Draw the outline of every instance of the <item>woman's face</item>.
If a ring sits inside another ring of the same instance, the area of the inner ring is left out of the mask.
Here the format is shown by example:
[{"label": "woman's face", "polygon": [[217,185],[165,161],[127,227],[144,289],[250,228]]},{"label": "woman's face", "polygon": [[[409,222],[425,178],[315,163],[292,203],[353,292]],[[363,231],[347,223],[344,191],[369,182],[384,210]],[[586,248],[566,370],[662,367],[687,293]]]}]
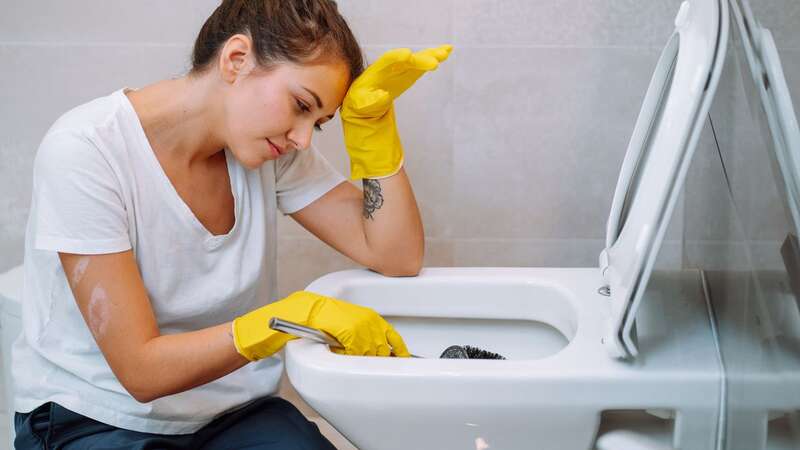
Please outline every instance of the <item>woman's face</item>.
[{"label": "woman's face", "polygon": [[298,65],[290,63],[280,63],[268,71],[254,70],[245,76],[237,78],[225,101],[225,135],[227,147],[242,165],[251,169],[259,168],[265,161],[276,159],[285,153],[309,148],[313,131],[332,118],[335,112],[341,104],[349,85],[349,71],[344,63],[333,62],[313,65]]}]

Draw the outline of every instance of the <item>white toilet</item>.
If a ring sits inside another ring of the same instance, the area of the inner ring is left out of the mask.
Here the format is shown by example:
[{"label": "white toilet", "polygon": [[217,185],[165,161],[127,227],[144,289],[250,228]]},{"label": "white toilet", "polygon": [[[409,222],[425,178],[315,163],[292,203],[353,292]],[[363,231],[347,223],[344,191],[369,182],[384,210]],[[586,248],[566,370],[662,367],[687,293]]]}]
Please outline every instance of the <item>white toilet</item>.
[{"label": "white toilet", "polygon": [[8,447],[13,449],[13,441],[14,433],[13,420],[14,414],[11,375],[11,347],[14,341],[21,331],[21,303],[23,284],[23,266],[19,265],[0,275],[0,350],[2,354],[2,371],[3,393],[9,421],[9,427],[8,435],[11,440]]},{"label": "white toilet", "polygon": [[[323,276],[306,289],[372,307],[393,323],[408,343],[410,351],[426,359],[356,357],[333,354],[326,346],[302,339],[287,344],[286,365],[290,381],[302,397],[357,447],[367,450],[402,449],[571,449],[610,448],[647,448],[716,449],[717,422],[720,413],[722,374],[699,271],[652,272],[657,256],[718,83],[728,39],[728,3],[718,0],[694,0],[683,3],[675,21],[676,29],[662,53],[645,98],[621,170],[608,222],[606,248],[600,255],[600,268],[432,268],[413,278],[387,278],[365,270],[344,271]],[[637,419],[619,426],[629,428],[640,422],[656,424],[662,439],[647,447],[625,439],[611,419],[627,414]],[[507,360],[438,360],[441,350],[453,344],[477,346],[507,356]]]}]

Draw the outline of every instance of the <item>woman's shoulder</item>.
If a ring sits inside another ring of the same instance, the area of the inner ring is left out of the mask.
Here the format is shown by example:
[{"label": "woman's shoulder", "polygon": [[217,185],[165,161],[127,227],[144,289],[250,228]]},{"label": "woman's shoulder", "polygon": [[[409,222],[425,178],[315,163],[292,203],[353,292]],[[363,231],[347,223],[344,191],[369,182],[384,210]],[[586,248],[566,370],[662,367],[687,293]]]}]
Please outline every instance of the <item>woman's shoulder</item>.
[{"label": "woman's shoulder", "polygon": [[116,141],[122,138],[120,131],[120,118],[126,116],[120,112],[124,107],[124,94],[121,89],[108,95],[99,97],[71,109],[59,117],[48,130],[45,134],[38,148],[36,158],[37,164],[46,161],[57,166],[64,164],[69,165],[80,165],[88,159],[102,158],[109,159],[109,148],[115,147]]},{"label": "woman's shoulder", "polygon": [[112,93],[92,100],[77,106],[69,110],[60,116],[53,124],[47,132],[46,136],[51,134],[62,133],[70,133],[79,135],[93,132],[100,128],[106,126],[108,122],[117,118],[120,109],[122,105],[121,99],[124,95],[121,89]]}]

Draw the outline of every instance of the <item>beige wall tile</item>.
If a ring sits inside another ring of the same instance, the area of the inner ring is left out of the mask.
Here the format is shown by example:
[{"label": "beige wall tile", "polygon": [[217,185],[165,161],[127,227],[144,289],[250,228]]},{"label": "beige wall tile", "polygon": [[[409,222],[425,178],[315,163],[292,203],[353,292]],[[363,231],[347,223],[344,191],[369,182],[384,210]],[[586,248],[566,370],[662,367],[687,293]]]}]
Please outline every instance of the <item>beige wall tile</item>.
[{"label": "beige wall tile", "polygon": [[462,51],[456,68],[455,117],[453,236],[457,238],[507,238],[598,239],[605,237],[605,225],[620,167],[658,52],[645,49],[546,49],[504,49],[469,49]]},{"label": "beige wall tile", "polygon": [[3,6],[3,12],[0,16],[0,42],[101,43],[169,43],[192,44],[205,20],[211,13],[219,2],[212,0],[172,0],[168,2],[156,0],[141,0],[133,2],[94,0],[77,0],[65,2],[42,0],[33,0],[22,2],[11,2]]},{"label": "beige wall tile", "polygon": [[0,172],[0,185],[4,193],[0,203],[0,272],[22,262],[24,230],[31,199],[32,167],[37,148],[46,131],[58,117],[74,107],[125,86],[140,87],[160,79],[183,73],[188,59],[188,46],[175,45],[138,47],[134,46],[93,46],[11,45],[0,43],[0,58],[9,69],[0,73]]},{"label": "beige wall tile", "polygon": [[450,41],[452,34],[452,12],[454,0],[407,0],[402,2],[379,0],[338,0],[340,10],[347,19],[354,33],[363,45],[404,46],[430,45]]},{"label": "beige wall tile", "polygon": [[604,241],[599,239],[454,239],[453,244],[454,266],[518,267],[597,267],[599,254],[604,246]]},{"label": "beige wall tile", "polygon": [[[301,290],[316,279],[328,273],[343,270],[364,268],[312,236],[310,237],[280,237],[278,241],[278,296],[283,297],[297,290]],[[454,262],[453,257],[453,245],[451,241],[447,240],[427,239],[426,243],[424,267],[452,266]]]},{"label": "beige wall tile", "polygon": [[317,239],[295,238],[279,238],[278,243],[278,293],[281,298],[295,291],[304,289],[310,283],[320,276],[332,272],[360,267],[322,242]]},{"label": "beige wall tile", "polygon": [[750,0],[745,2],[751,6],[754,16],[760,25],[771,30],[777,45],[779,49],[791,49],[800,50],[800,33],[798,33],[798,24],[800,24],[800,3],[795,0]]},{"label": "beige wall tile", "polygon": [[545,1],[513,0],[496,1],[475,0],[458,1],[458,7],[454,9],[455,21],[455,41],[458,45],[481,46],[581,46],[601,47],[610,46],[632,46],[659,47],[664,44],[672,31],[672,21],[679,8],[680,0],[660,1],[656,2],[589,0]]}]

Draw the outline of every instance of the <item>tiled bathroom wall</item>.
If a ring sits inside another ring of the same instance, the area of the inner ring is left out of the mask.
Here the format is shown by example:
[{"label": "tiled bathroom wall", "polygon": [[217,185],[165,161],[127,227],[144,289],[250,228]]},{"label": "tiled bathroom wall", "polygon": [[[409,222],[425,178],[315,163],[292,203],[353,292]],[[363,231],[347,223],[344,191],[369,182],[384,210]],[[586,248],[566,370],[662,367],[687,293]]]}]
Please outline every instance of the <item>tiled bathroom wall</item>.
[{"label": "tiled bathroom wall", "polygon": [[[399,46],[416,49],[450,42],[456,49],[439,70],[424,77],[396,103],[398,122],[406,153],[406,167],[422,211],[427,247],[426,266],[594,266],[603,246],[605,223],[622,158],[660,49],[669,37],[680,0],[340,0],[339,4],[372,61],[384,51]],[[0,188],[0,272],[21,263],[25,222],[30,202],[32,160],[41,137],[56,118],[70,108],[125,86],[140,87],[163,78],[182,75],[187,69],[192,42],[203,21],[218,3],[212,0],[140,0],[133,2],[110,0],[0,2]],[[302,288],[319,275],[355,266],[288,219],[279,223],[279,289],[282,294]],[[752,4],[757,15],[773,29],[793,93],[800,93],[800,4],[795,0],[766,0]],[[315,139],[316,144],[343,174],[349,173],[338,121],[334,120]],[[664,247],[678,264],[682,259],[682,227],[672,227]],[[702,178],[693,189],[704,190]],[[684,202],[676,213],[683,214]]]},{"label": "tiled bathroom wall", "polygon": [[[422,210],[427,239],[426,265],[535,265],[558,266],[593,265],[602,246],[607,212],[622,157],[659,48],[669,35],[678,0],[658,2],[577,1],[557,2],[451,0],[390,2],[374,0],[344,0],[339,3],[371,60],[392,47],[407,46],[415,49],[451,42],[456,50],[440,70],[426,76],[397,102],[397,114],[409,172]],[[194,35],[217,2],[206,0],[111,2],[92,0],[64,2],[38,1],[6,3],[0,16],[0,55],[7,69],[0,73],[0,175],[5,194],[0,200],[0,271],[21,263],[24,228],[30,200],[30,171],[37,144],[50,124],[69,108],[124,86],[136,87],[185,72]],[[319,274],[354,266],[287,219],[280,226],[281,294],[302,287]],[[342,172],[348,172],[340,128],[334,123],[316,137],[317,144]]]},{"label": "tiled bathroom wall", "polygon": [[[487,0],[419,1],[404,2],[344,1],[339,3],[372,60],[388,49],[402,45],[416,48],[450,42],[456,49],[439,70],[424,77],[397,102],[397,118],[406,153],[406,166],[422,211],[427,243],[425,266],[594,266],[603,244],[607,216],[619,168],[655,62],[670,33],[678,0],[656,2]],[[335,269],[355,267],[287,219],[281,222],[280,293],[302,288],[317,276]],[[317,136],[317,144],[345,174],[348,162],[341,146],[341,129],[333,125]],[[673,228],[668,235],[674,261],[680,261],[680,227]]]}]

